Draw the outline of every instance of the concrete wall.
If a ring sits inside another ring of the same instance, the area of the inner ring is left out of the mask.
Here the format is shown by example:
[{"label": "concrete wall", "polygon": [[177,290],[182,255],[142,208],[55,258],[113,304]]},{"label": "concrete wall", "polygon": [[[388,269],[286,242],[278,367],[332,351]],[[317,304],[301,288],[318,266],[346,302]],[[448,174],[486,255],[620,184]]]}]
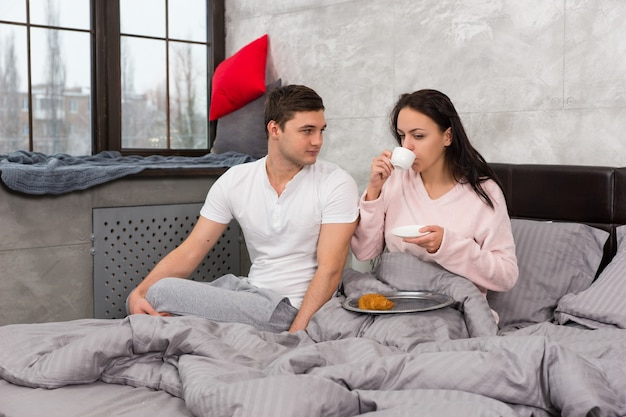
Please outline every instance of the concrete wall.
[{"label": "concrete wall", "polygon": [[14,193],[0,183],[0,324],[58,321],[93,317],[93,260],[91,254],[92,208],[203,202],[208,189],[217,177],[194,177],[162,178],[132,176],[83,191],[56,196],[36,196]]},{"label": "concrete wall", "polygon": [[328,128],[322,156],[343,166],[356,178],[361,189],[365,189],[372,157],[394,144],[387,126],[388,113],[399,94],[423,88],[439,89],[449,95],[460,113],[473,143],[489,162],[536,163],[625,166],[626,159],[626,2],[619,0],[420,0],[226,0],[226,51],[227,57],[258,36],[268,32],[270,41],[268,81],[281,77],[284,83],[303,83],[316,89],[326,101]]}]

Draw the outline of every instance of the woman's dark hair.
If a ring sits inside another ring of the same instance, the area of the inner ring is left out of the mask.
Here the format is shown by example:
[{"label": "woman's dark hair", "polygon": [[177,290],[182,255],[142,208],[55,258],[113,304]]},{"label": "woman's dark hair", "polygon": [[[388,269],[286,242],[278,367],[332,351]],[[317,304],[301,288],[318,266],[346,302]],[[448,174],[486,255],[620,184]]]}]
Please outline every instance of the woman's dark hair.
[{"label": "woman's dark hair", "polygon": [[494,172],[481,155],[471,144],[468,138],[459,116],[451,100],[444,94],[436,90],[426,89],[410,93],[402,94],[391,112],[390,125],[392,133],[401,146],[402,141],[397,130],[398,115],[402,109],[409,108],[425,115],[432,119],[438,126],[442,132],[451,127],[452,139],[451,144],[446,148],[445,157],[447,165],[451,170],[453,177],[456,181],[470,184],[472,188],[486,204],[493,208],[493,203],[491,199],[482,187],[482,183],[489,179],[493,180],[502,188],[501,184]]},{"label": "woman's dark hair", "polygon": [[317,111],[325,109],[322,98],[316,92],[310,88],[302,85],[289,85],[273,89],[268,95],[265,102],[265,115],[264,120],[266,128],[270,121],[274,121],[279,125],[281,129],[284,129],[285,123],[292,119],[297,112]]}]

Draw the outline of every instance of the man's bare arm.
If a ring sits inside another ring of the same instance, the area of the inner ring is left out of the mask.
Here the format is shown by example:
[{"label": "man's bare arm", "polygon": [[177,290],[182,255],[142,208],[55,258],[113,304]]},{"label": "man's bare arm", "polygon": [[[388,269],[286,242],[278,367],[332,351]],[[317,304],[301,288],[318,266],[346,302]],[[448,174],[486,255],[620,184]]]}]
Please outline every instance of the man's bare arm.
[{"label": "man's bare arm", "polygon": [[357,221],[350,223],[322,224],[317,249],[318,268],[305,295],[300,309],[290,328],[290,332],[306,329],[310,318],[331,298],[338,288],[349,250],[350,241],[356,227]]},{"label": "man's bare arm", "polygon": [[220,237],[228,225],[212,221],[200,216],[191,233],[178,247],[165,256],[131,293],[128,300],[130,314],[148,314],[155,315],[160,314],[148,302],[145,297],[150,286],[161,279],[167,277],[173,277],[186,278],[190,276],[198,265],[204,258]]}]

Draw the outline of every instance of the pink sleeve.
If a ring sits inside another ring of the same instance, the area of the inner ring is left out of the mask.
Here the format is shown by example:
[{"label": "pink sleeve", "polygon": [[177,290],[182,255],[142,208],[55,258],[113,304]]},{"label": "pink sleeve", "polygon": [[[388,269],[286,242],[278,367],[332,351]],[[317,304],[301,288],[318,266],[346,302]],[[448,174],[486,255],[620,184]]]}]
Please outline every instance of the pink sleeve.
[{"label": "pink sleeve", "polygon": [[382,253],[385,244],[384,237],[385,214],[384,209],[384,201],[381,195],[377,200],[369,201],[364,201],[365,192],[359,201],[360,219],[351,241],[351,248],[356,258],[360,261],[370,260]]},{"label": "pink sleeve", "polygon": [[470,219],[466,217],[465,221],[474,223],[476,231],[475,239],[462,237],[447,229],[445,230],[443,240],[440,248],[431,258],[450,271],[465,277],[480,287],[494,291],[509,291],[515,284],[519,274],[510,219],[508,215],[505,199],[500,190],[492,187],[489,191],[494,203],[494,210],[485,204],[478,218]]}]

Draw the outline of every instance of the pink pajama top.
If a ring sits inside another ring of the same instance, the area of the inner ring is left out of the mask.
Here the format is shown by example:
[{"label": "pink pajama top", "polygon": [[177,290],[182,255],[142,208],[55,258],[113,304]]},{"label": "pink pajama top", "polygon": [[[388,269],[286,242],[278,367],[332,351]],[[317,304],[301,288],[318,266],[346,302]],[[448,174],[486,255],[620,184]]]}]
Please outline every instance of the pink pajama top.
[{"label": "pink pajama top", "polygon": [[[506,291],[512,288],[516,282],[519,274],[511,225],[504,196],[498,185],[492,179],[482,183],[483,188],[493,201],[494,208],[489,207],[468,184],[459,183],[442,197],[434,200],[430,198],[419,174],[410,169],[406,170],[394,170],[384,186],[378,199],[366,202],[363,194],[360,201],[360,221],[351,242],[352,250],[357,259],[362,261],[375,258],[387,247],[390,252],[402,252],[412,254],[423,260],[440,264],[444,268],[473,282],[485,296],[488,291]],[[436,225],[444,228],[443,240],[438,251],[432,254],[412,243],[406,243],[390,232],[396,227],[413,224]]]}]

